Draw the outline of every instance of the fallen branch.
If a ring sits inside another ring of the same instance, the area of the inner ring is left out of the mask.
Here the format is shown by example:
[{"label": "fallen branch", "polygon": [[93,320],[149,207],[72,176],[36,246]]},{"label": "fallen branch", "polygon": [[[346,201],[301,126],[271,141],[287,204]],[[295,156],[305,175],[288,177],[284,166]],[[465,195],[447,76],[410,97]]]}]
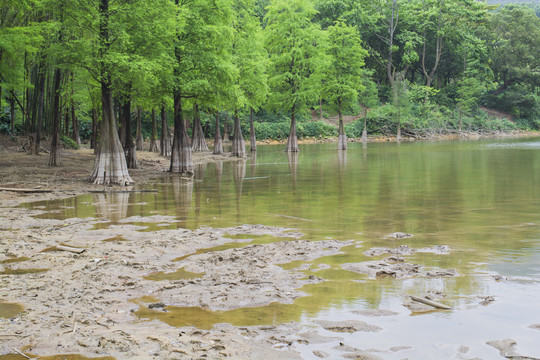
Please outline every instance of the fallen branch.
[{"label": "fallen branch", "polygon": [[424,298],[417,297],[412,295],[409,295],[412,300],[437,308],[448,310],[452,309],[452,308],[448,306],[431,300]]},{"label": "fallen branch", "polygon": [[23,353],[17,349],[13,347],[11,348],[20,355],[28,359],[32,359],[31,358]]},{"label": "fallen branch", "polygon": [[82,248],[78,248],[67,246],[62,245],[59,245],[55,246],[55,248],[60,251],[65,251],[79,254],[85,251],[87,249]]},{"label": "fallen branch", "polygon": [[22,192],[25,193],[44,193],[53,192],[57,190],[43,189],[34,189],[14,188],[8,188],[0,187],[0,191]]}]

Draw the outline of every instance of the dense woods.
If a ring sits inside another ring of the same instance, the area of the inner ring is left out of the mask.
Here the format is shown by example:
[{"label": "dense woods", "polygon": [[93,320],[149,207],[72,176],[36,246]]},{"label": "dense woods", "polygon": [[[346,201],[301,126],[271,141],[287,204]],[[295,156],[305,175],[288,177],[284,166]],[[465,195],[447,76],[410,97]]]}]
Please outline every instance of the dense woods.
[{"label": "dense woods", "polygon": [[[245,139],[250,138],[251,150],[256,150],[255,139],[288,139],[286,151],[297,152],[299,137],[339,136],[339,149],[346,149],[347,137],[364,137],[378,133],[409,136],[430,132],[537,129],[540,124],[540,25],[538,4],[532,3],[498,5],[490,2],[465,0],[100,0],[4,0],[0,12],[0,133],[29,136],[31,154],[38,154],[46,147],[52,167],[61,164],[60,145],[78,147],[83,140],[95,149],[96,159],[92,179],[97,183],[131,183],[128,168],[137,168],[136,151],[142,149],[143,138],[151,142],[150,150],[171,157],[171,172],[192,172],[191,151],[208,151],[206,139],[215,138],[214,153],[223,153],[221,139],[232,140],[233,156],[245,156]],[[490,118],[480,107],[495,110],[504,117]],[[337,127],[320,120],[337,116]],[[345,125],[346,114],[355,120]]]}]

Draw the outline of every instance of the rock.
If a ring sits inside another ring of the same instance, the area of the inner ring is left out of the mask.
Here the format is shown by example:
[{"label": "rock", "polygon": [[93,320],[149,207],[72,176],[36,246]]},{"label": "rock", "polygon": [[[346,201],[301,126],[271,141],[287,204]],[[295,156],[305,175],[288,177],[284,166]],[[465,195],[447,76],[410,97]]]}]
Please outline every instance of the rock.
[{"label": "rock", "polygon": [[390,310],[381,309],[378,309],[374,310],[355,310],[351,312],[355,314],[362,315],[372,317],[389,316],[393,316],[398,315],[398,313]]},{"label": "rock", "polygon": [[540,330],[540,324],[532,324],[534,325],[530,325],[529,328],[533,329]]},{"label": "rock", "polygon": [[329,331],[338,332],[346,332],[353,333],[351,332],[361,331],[374,332],[382,330],[379,326],[367,324],[367,323],[357,320],[335,321],[331,321],[321,320],[316,322],[325,329]]},{"label": "rock", "polygon": [[314,349],[313,354],[316,356],[320,358],[327,358],[329,355],[325,352],[319,350],[315,350]]},{"label": "rock", "polygon": [[479,296],[477,297],[483,300],[480,303],[481,305],[486,306],[492,302],[496,301],[494,300],[496,299],[492,296],[488,296],[482,297],[483,296]]},{"label": "rock", "polygon": [[393,238],[398,239],[409,238],[414,236],[415,235],[401,232],[396,232],[391,234],[390,234],[385,237],[389,238]]}]

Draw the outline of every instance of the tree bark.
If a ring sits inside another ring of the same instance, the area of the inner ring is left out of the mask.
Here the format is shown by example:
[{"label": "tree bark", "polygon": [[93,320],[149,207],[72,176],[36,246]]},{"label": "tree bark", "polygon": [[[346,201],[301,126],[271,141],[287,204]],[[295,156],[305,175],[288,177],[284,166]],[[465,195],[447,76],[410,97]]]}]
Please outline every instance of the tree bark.
[{"label": "tree bark", "polygon": [[183,117],[182,100],[181,92],[177,91],[174,98],[174,135],[171,156],[170,172],[175,173],[185,173],[192,174],[193,172],[192,152],[189,142]]},{"label": "tree bark", "polygon": [[160,155],[167,157],[171,157],[171,150],[172,146],[170,130],[169,129],[165,107],[163,106],[161,109],[161,127],[160,150]]},{"label": "tree bark", "polygon": [[125,143],[123,147],[125,151],[126,160],[128,169],[134,169],[138,168],[138,164],[137,160],[136,149],[131,132],[131,99],[129,98],[123,102],[121,110],[122,122],[126,128],[126,139]]},{"label": "tree bark", "polygon": [[143,149],[143,140],[141,124],[142,124],[141,108],[139,106],[137,109],[137,120],[136,139],[136,150],[142,151]]},{"label": "tree bark", "polygon": [[298,141],[296,131],[296,120],[295,116],[296,111],[296,107],[297,106],[293,105],[291,111],[291,121],[290,132],[288,138],[286,147],[285,152],[298,152],[299,150],[298,145]]},{"label": "tree bark", "polygon": [[347,150],[347,137],[345,133],[342,112],[343,105],[342,107],[342,98],[338,98],[338,107],[339,127],[338,150]]},{"label": "tree bark", "polygon": [[224,122],[224,126],[223,141],[225,142],[229,141],[229,133],[228,118],[228,114],[226,111]]},{"label": "tree bark", "polygon": [[208,145],[207,145],[202,126],[200,119],[200,114],[198,104],[195,104],[194,109],[193,123],[192,136],[192,150],[198,152],[205,151],[209,151]]},{"label": "tree bark", "polygon": [[90,142],[90,148],[92,149],[96,149],[97,140],[98,124],[98,113],[96,108],[92,106],[92,132]]},{"label": "tree bark", "polygon": [[362,136],[362,142],[365,143],[367,142],[367,108],[364,108],[364,126]]},{"label": "tree bark", "polygon": [[245,157],[245,143],[242,134],[240,121],[238,113],[238,112],[237,108],[235,111],[234,120],[235,128],[232,143],[232,155],[234,156],[241,157]]},{"label": "tree bark", "polygon": [[15,134],[14,130],[15,118],[15,97],[13,93],[12,96],[10,98],[10,108],[11,126],[11,135],[13,135]]},{"label": "tree bark", "polygon": [[40,147],[41,133],[43,124],[44,110],[45,81],[44,69],[40,67],[40,73],[38,87],[39,94],[38,101],[38,108],[36,125],[34,154],[39,156],[40,151]]},{"label": "tree bark", "polygon": [[213,153],[216,154],[223,154],[223,147],[222,142],[220,129],[219,114],[219,110],[216,110],[216,115],[215,122],[216,128],[214,140],[214,149]]},{"label": "tree bark", "polygon": [[72,72],[71,77],[71,109],[72,131],[72,139],[76,142],[79,147],[81,146],[81,142],[79,134],[78,123],[77,119],[75,115],[75,109],[73,95],[74,97],[74,75]]},{"label": "tree bark", "polygon": [[253,108],[250,108],[250,151],[256,151],[256,136],[254,126],[254,112]]},{"label": "tree bark", "polygon": [[60,153],[60,139],[59,135],[60,129],[60,93],[61,71],[58,67],[55,70],[53,82],[53,98],[52,117],[53,123],[51,141],[49,162],[48,163],[49,166],[60,166],[61,162]]},{"label": "tree bark", "polygon": [[[95,159],[94,167],[90,179],[96,184],[108,184],[115,183],[123,185],[127,185],[133,182],[129,174],[125,156],[118,134],[113,101],[111,85],[111,78],[108,67],[102,63],[101,74],[102,121],[101,125],[99,149]],[[104,58],[110,46],[109,33],[109,0],[100,0],[99,8],[100,18],[100,58]]]},{"label": "tree bark", "polygon": [[157,128],[156,113],[154,107],[151,112],[152,126],[152,130],[150,144],[149,151],[152,152],[160,152],[160,150],[159,146],[157,142]]}]

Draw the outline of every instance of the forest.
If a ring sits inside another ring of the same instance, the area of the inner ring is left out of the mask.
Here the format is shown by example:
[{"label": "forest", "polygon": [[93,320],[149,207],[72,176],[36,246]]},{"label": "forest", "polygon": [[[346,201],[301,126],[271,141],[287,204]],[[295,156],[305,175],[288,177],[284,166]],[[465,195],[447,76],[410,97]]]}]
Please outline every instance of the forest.
[{"label": "forest", "polygon": [[[61,165],[60,147],[76,148],[87,142],[95,151],[96,159],[91,179],[96,183],[132,183],[128,169],[137,167],[137,153],[148,140],[151,150],[171,158],[170,172],[192,173],[191,151],[208,151],[207,139],[214,139],[214,154],[223,153],[223,139],[232,141],[232,156],[245,157],[245,139],[250,139],[250,150],[256,150],[256,139],[287,139],[286,151],[298,152],[298,137],[338,137],[338,149],[347,150],[347,137],[367,139],[368,134],[392,134],[397,138],[427,134],[538,129],[540,124],[540,6],[536,3],[504,3],[469,0],[22,0],[3,0],[0,15],[0,134],[28,136],[30,153],[49,152],[49,166]],[[338,127],[325,120],[336,116]]]}]

